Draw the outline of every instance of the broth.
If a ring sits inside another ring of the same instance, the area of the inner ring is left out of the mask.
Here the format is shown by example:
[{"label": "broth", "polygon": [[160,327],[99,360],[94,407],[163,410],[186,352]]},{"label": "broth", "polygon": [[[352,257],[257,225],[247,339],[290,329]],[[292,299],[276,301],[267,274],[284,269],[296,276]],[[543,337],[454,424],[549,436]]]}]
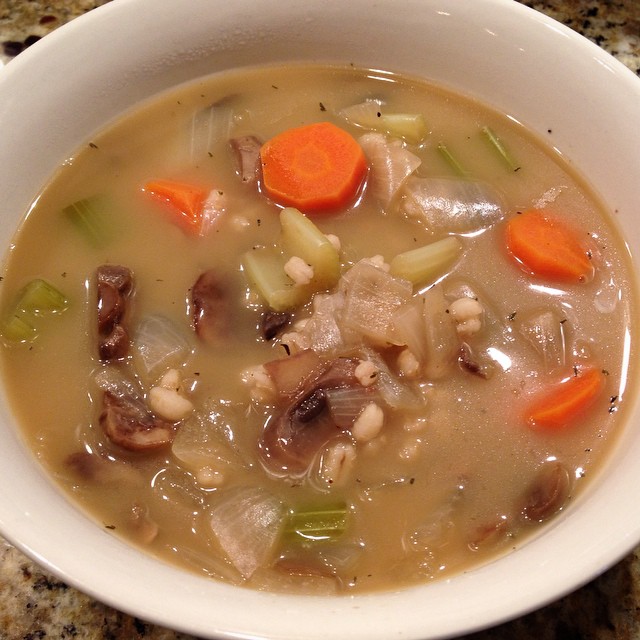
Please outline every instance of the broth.
[{"label": "broth", "polygon": [[[105,528],[161,558],[207,576],[259,589],[313,593],[344,593],[396,588],[470,569],[524,544],[546,521],[567,509],[602,465],[624,418],[623,393],[635,349],[633,279],[625,245],[597,199],[560,157],[509,118],[471,100],[410,78],[358,69],[295,67],[245,70],[188,84],[141,106],[108,127],[64,163],[33,204],[7,259],[2,284],[4,381],[28,445],[62,489]],[[314,292],[305,283],[292,264],[286,294],[304,292],[293,308],[274,314],[273,336],[261,332],[267,304],[250,266],[251,257],[287,253],[285,224],[293,225],[294,245],[301,235],[300,214],[271,200],[254,165],[255,143],[244,180],[230,139],[256,135],[260,144],[288,129],[328,121],[349,132],[366,151],[368,178],[342,210],[309,214],[315,230],[332,235],[322,251],[339,255],[340,279]],[[527,272],[505,248],[505,226],[531,209],[558,216],[575,227],[595,272],[569,284]],[[208,223],[195,232],[156,197],[159,179],[206,187]],[[102,329],[96,328],[97,298],[123,274],[106,271],[99,286],[95,273],[104,264],[129,268],[134,285],[120,289],[115,324],[126,328],[124,343],[108,344],[98,351]],[[441,241],[447,256],[431,274],[415,284],[398,275],[397,255]],[[148,448],[117,423],[129,394],[144,427],[141,439],[159,436],[158,446]],[[24,303],[23,287],[41,278],[53,287],[54,308]],[[571,389],[547,411],[526,418],[531,402],[565,388]],[[558,426],[553,420],[583,394],[573,415]],[[93,227],[93,213],[107,210],[105,228]],[[586,389],[564,386],[593,375],[595,382]]]}]

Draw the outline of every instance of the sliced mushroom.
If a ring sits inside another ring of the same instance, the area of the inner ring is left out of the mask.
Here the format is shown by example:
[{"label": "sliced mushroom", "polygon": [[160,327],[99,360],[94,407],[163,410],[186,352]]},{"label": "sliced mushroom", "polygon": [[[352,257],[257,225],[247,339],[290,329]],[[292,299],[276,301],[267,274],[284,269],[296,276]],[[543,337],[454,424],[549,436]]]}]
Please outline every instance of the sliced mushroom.
[{"label": "sliced mushroom", "polygon": [[71,454],[66,458],[65,463],[72,471],[84,481],[92,482],[98,484],[116,483],[120,485],[128,484],[133,485],[140,485],[143,481],[140,472],[129,462],[118,460],[114,460],[109,457],[83,450]]},{"label": "sliced mushroom", "polygon": [[339,358],[329,363],[322,375],[299,393],[291,403],[280,412],[273,415],[266,425],[259,442],[259,451],[265,468],[276,475],[299,476],[305,473],[321,449],[335,436],[343,433],[343,429],[337,425],[331,416],[328,406],[326,393],[328,389],[332,389],[351,386],[359,384],[354,372],[360,360],[353,358]]},{"label": "sliced mushroom", "polygon": [[251,184],[257,182],[260,168],[260,150],[262,143],[258,138],[252,135],[247,135],[231,139],[230,145],[235,154],[236,160],[237,172],[243,182]]},{"label": "sliced mushroom", "polygon": [[101,265],[96,272],[97,308],[98,350],[100,360],[109,361],[125,357],[129,349],[129,337],[126,325],[130,296],[133,289],[133,277],[131,272],[128,268],[116,265]]},{"label": "sliced mushroom", "polygon": [[461,368],[465,371],[484,379],[489,379],[495,373],[495,363],[490,359],[486,357],[486,354],[478,355],[472,347],[466,342],[461,342],[458,361]]},{"label": "sliced mushroom", "polygon": [[218,274],[213,270],[208,270],[200,275],[191,290],[192,304],[192,315],[193,325],[197,335],[204,341],[211,344],[218,344],[229,334],[230,316],[230,303],[226,288]]},{"label": "sliced mushroom", "polygon": [[281,333],[283,329],[287,326],[291,319],[291,313],[287,312],[277,312],[269,310],[262,315],[261,322],[261,332],[264,339],[268,341],[272,340]]},{"label": "sliced mushroom", "polygon": [[560,462],[546,463],[529,486],[523,498],[522,514],[526,520],[534,522],[541,522],[549,518],[563,508],[570,497],[572,486],[572,481],[569,469]]},{"label": "sliced mushroom", "polygon": [[100,417],[100,424],[108,438],[115,444],[130,451],[144,451],[158,449],[171,443],[174,437],[174,425],[154,416],[138,398],[128,396],[118,397],[109,392],[105,392],[103,396],[103,407]]}]

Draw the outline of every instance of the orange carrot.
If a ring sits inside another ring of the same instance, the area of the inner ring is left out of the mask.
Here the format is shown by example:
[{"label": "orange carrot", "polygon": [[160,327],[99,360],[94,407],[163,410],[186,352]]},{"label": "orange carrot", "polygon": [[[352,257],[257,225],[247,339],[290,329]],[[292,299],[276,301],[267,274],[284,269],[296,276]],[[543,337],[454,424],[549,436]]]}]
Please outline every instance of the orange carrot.
[{"label": "orange carrot", "polygon": [[364,153],[357,141],[346,131],[328,122],[322,122],[286,130],[272,138],[263,145],[260,152],[262,167],[262,186],[267,195],[281,205],[295,207],[305,213],[318,213],[342,208],[354,201],[366,177],[367,165]]},{"label": "orange carrot", "polygon": [[143,190],[167,204],[172,212],[178,215],[177,221],[187,230],[198,234],[201,228],[204,203],[207,197],[208,193],[205,189],[188,183],[160,179],[146,183]]},{"label": "orange carrot", "polygon": [[591,366],[581,369],[577,369],[574,374],[562,380],[533,400],[526,413],[526,422],[535,427],[556,429],[567,426],[586,412],[602,393],[604,386],[604,374],[600,369]]},{"label": "orange carrot", "polygon": [[534,275],[565,282],[585,282],[591,280],[595,270],[586,243],[581,242],[576,231],[562,220],[542,210],[529,210],[511,218],[506,225],[506,242],[508,251],[524,270]]}]

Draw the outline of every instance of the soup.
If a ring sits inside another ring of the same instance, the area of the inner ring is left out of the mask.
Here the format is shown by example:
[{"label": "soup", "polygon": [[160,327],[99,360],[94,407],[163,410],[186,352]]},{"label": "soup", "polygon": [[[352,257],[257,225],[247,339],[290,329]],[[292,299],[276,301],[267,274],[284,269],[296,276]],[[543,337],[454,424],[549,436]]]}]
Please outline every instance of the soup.
[{"label": "soup", "polygon": [[64,163],[27,214],[4,267],[3,292],[3,377],[28,446],[62,489],[102,526],[160,558],[210,577],[257,589],[306,593],[346,593],[396,588],[451,575],[489,561],[516,548],[571,505],[602,464],[624,418],[623,394],[635,348],[633,281],[625,245],[597,199],[561,158],[511,119],[469,99],[414,79],[347,67],[267,67],[212,77],[180,88],[135,109],[96,136]]}]

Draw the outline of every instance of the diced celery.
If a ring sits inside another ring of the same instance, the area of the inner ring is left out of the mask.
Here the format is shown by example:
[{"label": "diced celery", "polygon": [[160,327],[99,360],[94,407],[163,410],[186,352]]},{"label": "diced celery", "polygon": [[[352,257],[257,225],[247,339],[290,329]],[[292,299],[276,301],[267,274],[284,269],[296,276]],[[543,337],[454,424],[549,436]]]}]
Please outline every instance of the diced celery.
[{"label": "diced celery", "polygon": [[514,172],[519,170],[520,166],[513,157],[498,137],[488,126],[484,126],[481,131],[485,138],[489,143],[491,147],[495,150],[502,161]]},{"label": "diced celery", "polygon": [[313,507],[295,510],[290,510],[284,526],[284,534],[287,541],[292,542],[306,543],[320,541],[334,541],[344,534],[347,528],[347,519],[348,511],[346,503],[342,502],[337,504],[315,508]]},{"label": "diced celery", "polygon": [[50,283],[40,278],[35,278],[28,283],[19,292],[11,310],[2,323],[0,331],[5,339],[14,342],[31,342],[38,336],[37,321],[39,316],[61,313],[67,309],[69,303],[65,295]]},{"label": "diced celery", "polygon": [[113,228],[108,219],[112,211],[110,202],[105,196],[95,195],[75,202],[64,208],[63,213],[79,231],[90,244],[97,248],[101,248],[107,245],[113,236]]},{"label": "diced celery", "polygon": [[446,145],[441,143],[437,145],[437,149],[441,156],[446,162],[454,172],[457,176],[464,177],[468,174],[462,167],[456,158],[452,154]]},{"label": "diced celery", "polygon": [[443,239],[397,255],[390,261],[390,273],[394,276],[408,280],[415,286],[422,286],[430,284],[447,270],[459,256],[462,250],[462,245],[459,239],[453,235]]},{"label": "diced celery", "polygon": [[383,102],[378,99],[368,99],[361,103],[349,106],[342,110],[340,114],[353,124],[368,129],[389,134],[394,137],[403,138],[408,142],[416,144],[422,141],[429,131],[422,113],[385,113]]},{"label": "diced celery", "polygon": [[242,260],[243,268],[248,278],[256,288],[261,297],[265,300],[269,307],[275,311],[285,311],[293,308],[305,302],[309,290],[305,287],[296,287],[293,282],[286,274],[284,270],[285,258],[275,247],[259,247],[245,253]]},{"label": "diced celery", "polygon": [[[302,305],[309,301],[314,293],[331,288],[338,282],[340,275],[340,263],[338,251],[313,222],[296,209],[288,207],[281,212],[281,241],[278,247],[258,247],[244,254],[242,262],[247,276],[270,308],[276,311],[286,311]],[[308,284],[296,284],[285,272],[285,263],[295,255],[313,268],[313,276]]]},{"label": "diced celery", "polygon": [[6,318],[2,324],[1,333],[4,338],[12,342],[32,342],[37,336],[37,331],[35,327],[25,320],[22,314],[17,313],[13,313]]},{"label": "diced celery", "polygon": [[427,126],[424,118],[422,114],[401,113],[394,113],[386,114],[382,113],[379,119],[379,127],[385,130],[388,134],[405,139],[408,142],[416,144],[422,141],[428,132]]},{"label": "diced celery", "polygon": [[41,315],[49,313],[59,313],[65,310],[68,306],[68,301],[64,294],[51,284],[40,278],[36,278],[28,283],[21,291],[16,302],[16,308],[21,311],[27,312],[36,315]]},{"label": "diced celery", "polygon": [[340,260],[338,251],[321,230],[307,217],[296,209],[290,207],[282,210],[280,216],[282,249],[287,257],[298,256],[313,268],[314,273],[310,286],[313,291],[319,291],[331,288],[337,284],[340,274]]}]

